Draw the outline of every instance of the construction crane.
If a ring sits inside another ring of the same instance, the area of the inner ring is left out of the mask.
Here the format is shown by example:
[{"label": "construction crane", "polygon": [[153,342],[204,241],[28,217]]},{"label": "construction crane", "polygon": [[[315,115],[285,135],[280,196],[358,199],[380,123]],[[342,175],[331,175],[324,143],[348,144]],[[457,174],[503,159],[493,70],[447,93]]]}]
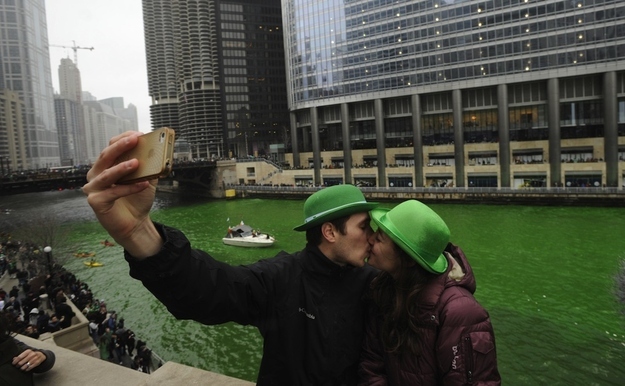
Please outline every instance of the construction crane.
[{"label": "construction crane", "polygon": [[73,41],[73,46],[68,46],[56,45],[50,44],[51,47],[69,48],[73,49],[74,53],[74,63],[77,67],[77,50],[80,49],[86,49],[91,51],[94,50],[94,47],[81,47],[76,45],[75,41]]}]

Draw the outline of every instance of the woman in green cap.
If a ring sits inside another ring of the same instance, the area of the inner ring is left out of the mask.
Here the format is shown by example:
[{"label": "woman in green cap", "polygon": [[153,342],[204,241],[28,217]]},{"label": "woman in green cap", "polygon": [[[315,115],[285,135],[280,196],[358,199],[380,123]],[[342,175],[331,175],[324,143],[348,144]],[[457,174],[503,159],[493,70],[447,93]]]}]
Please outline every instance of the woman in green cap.
[{"label": "woman in green cap", "polygon": [[462,250],[449,242],[450,232],[446,224],[432,209],[417,200],[408,200],[390,210],[378,208],[371,211],[370,216],[378,229],[369,240],[372,247],[368,263],[382,271],[371,284],[369,315],[359,373],[361,385],[500,385],[501,381],[497,366],[494,332],[487,312],[473,297],[476,285],[472,270]]}]

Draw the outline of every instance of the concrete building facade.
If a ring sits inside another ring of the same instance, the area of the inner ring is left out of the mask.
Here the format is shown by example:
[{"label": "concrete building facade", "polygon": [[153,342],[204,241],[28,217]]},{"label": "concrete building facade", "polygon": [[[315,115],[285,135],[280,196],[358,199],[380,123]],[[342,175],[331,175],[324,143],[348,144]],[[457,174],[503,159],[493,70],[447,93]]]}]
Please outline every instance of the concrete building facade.
[{"label": "concrete building facade", "polygon": [[342,1],[286,0],[283,7],[292,147],[292,168],[313,169],[312,181],[317,184],[354,183],[363,186],[455,186],[459,187],[582,186],[623,186],[625,170],[625,2],[610,0],[514,0]]}]

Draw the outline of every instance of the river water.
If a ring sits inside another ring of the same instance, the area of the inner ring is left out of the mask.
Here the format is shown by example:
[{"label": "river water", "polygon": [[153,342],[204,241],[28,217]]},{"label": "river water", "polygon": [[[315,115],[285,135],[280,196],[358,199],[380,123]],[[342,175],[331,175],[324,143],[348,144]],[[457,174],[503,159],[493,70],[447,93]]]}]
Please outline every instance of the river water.
[{"label": "river water", "polygon": [[[625,318],[614,296],[614,279],[619,263],[625,256],[625,208],[457,205],[433,204],[433,208],[443,217],[451,229],[453,242],[462,246],[474,269],[478,284],[476,297],[490,313],[496,336],[500,371],[505,385],[621,385],[625,383]],[[98,243],[108,236],[95,220],[82,193],[67,191],[29,194],[0,198],[0,209],[13,209],[7,214],[2,214],[0,220],[14,224],[44,212],[58,214],[60,224],[71,231],[70,248],[96,252],[97,260],[106,264],[101,268],[87,268],[66,249],[53,252],[56,259],[65,260],[65,267],[89,284],[95,294],[125,318],[127,324],[160,355],[165,359],[248,380],[255,380],[260,359],[262,340],[254,328],[232,324],[205,326],[189,321],[178,321],[136,281],[130,278],[120,247],[105,247]],[[291,230],[302,221],[302,201],[253,199],[227,201],[198,199],[192,201],[171,195],[158,195],[153,212],[154,219],[183,230],[194,245],[231,264],[243,264],[274,255],[282,249],[291,252],[301,249],[305,243],[305,235]],[[229,225],[242,221],[276,237],[277,241],[272,248],[255,250],[224,246],[220,241]],[[394,203],[383,203],[390,208]]]}]

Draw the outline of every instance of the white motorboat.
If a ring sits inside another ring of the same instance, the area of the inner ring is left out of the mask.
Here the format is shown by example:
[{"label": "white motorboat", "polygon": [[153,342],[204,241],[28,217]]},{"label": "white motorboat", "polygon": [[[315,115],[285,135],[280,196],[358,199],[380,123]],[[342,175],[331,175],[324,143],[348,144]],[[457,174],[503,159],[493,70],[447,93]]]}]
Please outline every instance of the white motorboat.
[{"label": "white motorboat", "polygon": [[263,247],[270,247],[275,241],[274,237],[256,230],[242,222],[238,225],[233,227],[229,227],[226,236],[222,238],[223,243],[227,245],[246,247],[252,247],[256,248]]}]

